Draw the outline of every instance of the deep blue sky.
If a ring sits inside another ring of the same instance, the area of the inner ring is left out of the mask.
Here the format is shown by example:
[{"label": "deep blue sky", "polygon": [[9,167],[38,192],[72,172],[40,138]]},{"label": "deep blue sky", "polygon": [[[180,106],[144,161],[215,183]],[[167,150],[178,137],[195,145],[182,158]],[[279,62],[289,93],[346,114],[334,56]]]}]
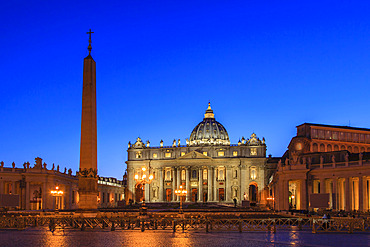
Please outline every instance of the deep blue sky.
[{"label": "deep blue sky", "polygon": [[166,146],[179,137],[183,144],[195,126],[201,121],[209,99],[217,120],[226,127],[232,143],[236,143],[242,136],[248,137],[254,132],[261,138],[266,137],[268,155],[281,156],[296,131],[295,126],[307,122],[365,127],[370,128],[369,98],[370,84],[370,1],[152,1],[14,1],[0,2],[0,66],[1,70],[0,89],[0,159],[9,167],[14,160],[19,168],[26,161],[33,163],[36,156],[41,156],[51,169],[51,163],[78,170],[79,158],[83,59],[87,54],[88,37],[86,33],[91,27],[94,32],[92,54],[97,64],[98,149],[98,167],[100,175],[122,178],[125,168],[127,143],[139,136],[157,146],[162,138]]}]

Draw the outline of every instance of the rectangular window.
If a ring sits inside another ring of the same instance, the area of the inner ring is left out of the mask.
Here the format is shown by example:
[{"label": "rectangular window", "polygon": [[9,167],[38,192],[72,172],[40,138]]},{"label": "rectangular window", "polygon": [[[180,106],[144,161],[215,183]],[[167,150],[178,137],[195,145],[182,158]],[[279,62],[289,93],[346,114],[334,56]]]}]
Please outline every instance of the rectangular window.
[{"label": "rectangular window", "polygon": [[347,140],[348,142],[352,142],[352,134],[351,133],[347,133]]},{"label": "rectangular window", "polygon": [[157,153],[153,153],[153,158],[157,158],[158,157]]},{"label": "rectangular window", "polygon": [[354,142],[358,142],[359,140],[359,134],[355,133],[353,135],[353,140]]},{"label": "rectangular window", "polygon": [[233,151],[233,156],[238,156],[238,152],[237,151]]},{"label": "rectangular window", "polygon": [[207,156],[207,152],[203,152],[203,155]]},{"label": "rectangular window", "polygon": [[219,151],[218,154],[218,156],[224,156],[224,152],[223,151]]},{"label": "rectangular window", "polygon": [[366,142],[365,141],[365,135],[364,134],[360,134],[359,137],[359,141],[362,143]]},{"label": "rectangular window", "polygon": [[338,132],[333,132],[333,140],[338,140]]},{"label": "rectangular window", "polygon": [[184,156],[185,154],[185,152],[181,152],[181,156]]},{"label": "rectangular window", "polygon": [[325,134],[324,136],[325,133],[324,130],[319,130],[319,137],[320,139],[324,139],[325,138]]},{"label": "rectangular window", "polygon": [[254,156],[257,155],[257,148],[251,148],[250,151],[250,155]]},{"label": "rectangular window", "polygon": [[172,157],[171,156],[171,153],[165,153],[165,157],[168,158]]},{"label": "rectangular window", "polygon": [[331,131],[326,131],[326,139],[331,140],[332,138]]},{"label": "rectangular window", "polygon": [[312,138],[318,138],[318,131],[316,129],[312,129]]}]

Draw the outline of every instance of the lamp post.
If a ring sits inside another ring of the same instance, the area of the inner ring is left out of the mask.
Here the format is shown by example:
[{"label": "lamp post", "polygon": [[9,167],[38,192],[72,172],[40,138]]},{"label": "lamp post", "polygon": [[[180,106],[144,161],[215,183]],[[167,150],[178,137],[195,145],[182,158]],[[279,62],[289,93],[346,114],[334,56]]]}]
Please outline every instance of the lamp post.
[{"label": "lamp post", "polygon": [[[135,177],[136,182],[136,186],[142,185],[143,191],[145,188],[145,184],[149,184],[151,183],[153,179],[153,175],[151,174],[146,174],[150,172],[145,168],[147,167],[142,167],[141,172],[141,176],[138,175],[140,174],[135,174],[134,179]],[[143,202],[140,209],[140,215],[146,215],[147,213],[147,209],[145,206],[145,191],[144,190],[143,196]]]},{"label": "lamp post", "polygon": [[183,190],[183,186],[181,184],[180,187],[178,190],[175,190],[175,194],[180,197],[180,206],[179,213],[181,214],[183,213],[182,204],[182,199],[185,195],[186,197],[187,192],[184,188]]},{"label": "lamp post", "polygon": [[56,186],[54,191],[53,189],[51,192],[52,196],[56,197],[55,198],[56,206],[57,211],[59,209],[61,202],[61,197],[62,197],[64,193],[59,187],[60,186]]}]

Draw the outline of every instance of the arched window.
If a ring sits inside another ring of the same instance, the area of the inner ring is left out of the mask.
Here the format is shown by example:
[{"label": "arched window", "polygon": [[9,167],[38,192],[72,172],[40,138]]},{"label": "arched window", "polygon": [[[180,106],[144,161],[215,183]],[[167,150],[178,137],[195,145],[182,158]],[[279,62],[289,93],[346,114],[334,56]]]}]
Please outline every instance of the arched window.
[{"label": "arched window", "polygon": [[171,180],[171,172],[172,171],[168,170],[167,169],[165,179],[167,180]]},{"label": "arched window", "polygon": [[195,179],[197,178],[197,172],[198,171],[194,170],[192,172],[192,178]]},{"label": "arched window", "polygon": [[338,145],[335,145],[334,147],[334,151],[339,151],[339,149]]},{"label": "arched window", "polygon": [[354,153],[359,153],[359,149],[356,145],[354,148]]},{"label": "arched window", "polygon": [[207,169],[204,169],[203,172],[203,180],[207,180],[208,179],[207,175],[208,177],[208,173]]},{"label": "arched window", "polygon": [[313,150],[311,151],[315,152],[318,152],[318,145],[319,144],[315,143],[313,145]]},{"label": "arched window", "polygon": [[252,180],[255,180],[257,177],[257,171],[255,167],[252,167],[251,170],[251,174],[250,172],[251,176],[250,176]]},{"label": "arched window", "polygon": [[347,150],[350,152],[352,152],[352,147],[350,146],[348,146]]},{"label": "arched window", "polygon": [[224,168],[219,168],[218,176],[218,180],[224,180]]},{"label": "arched window", "polygon": [[331,152],[332,151],[332,147],[329,143],[327,146],[327,152]]},{"label": "arched window", "polygon": [[361,147],[361,153],[365,152],[365,148],[363,147]]},{"label": "arched window", "polygon": [[341,147],[341,150],[346,150],[346,148],[343,144]]},{"label": "arched window", "polygon": [[320,144],[320,152],[325,152],[325,145],[324,144]]}]

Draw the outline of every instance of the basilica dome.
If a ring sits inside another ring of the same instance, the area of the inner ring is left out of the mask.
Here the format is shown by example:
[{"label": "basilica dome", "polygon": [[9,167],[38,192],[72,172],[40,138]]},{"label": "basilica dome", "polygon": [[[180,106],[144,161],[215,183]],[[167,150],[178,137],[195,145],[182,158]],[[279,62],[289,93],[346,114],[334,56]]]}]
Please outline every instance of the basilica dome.
[{"label": "basilica dome", "polygon": [[226,130],[223,125],[215,120],[213,111],[209,102],[203,121],[198,124],[193,130],[190,136],[189,143],[190,146],[199,145],[229,145],[230,143],[228,134]]}]

